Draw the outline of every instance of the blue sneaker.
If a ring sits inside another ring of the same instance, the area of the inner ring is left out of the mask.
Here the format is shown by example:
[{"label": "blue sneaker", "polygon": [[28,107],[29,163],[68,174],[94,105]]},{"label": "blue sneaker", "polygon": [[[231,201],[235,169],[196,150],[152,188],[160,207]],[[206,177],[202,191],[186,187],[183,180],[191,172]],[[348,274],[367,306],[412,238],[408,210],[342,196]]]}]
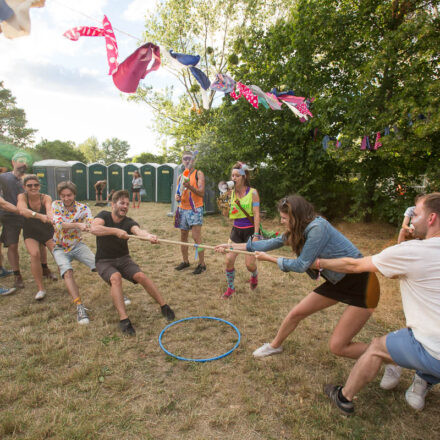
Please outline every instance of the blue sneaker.
[{"label": "blue sneaker", "polygon": [[0,296],[6,296],[11,294],[15,292],[16,290],[16,288],[6,288],[0,287]]},{"label": "blue sneaker", "polygon": [[0,278],[8,277],[9,276],[13,274],[13,271],[5,269],[6,268],[2,267],[0,269]]}]

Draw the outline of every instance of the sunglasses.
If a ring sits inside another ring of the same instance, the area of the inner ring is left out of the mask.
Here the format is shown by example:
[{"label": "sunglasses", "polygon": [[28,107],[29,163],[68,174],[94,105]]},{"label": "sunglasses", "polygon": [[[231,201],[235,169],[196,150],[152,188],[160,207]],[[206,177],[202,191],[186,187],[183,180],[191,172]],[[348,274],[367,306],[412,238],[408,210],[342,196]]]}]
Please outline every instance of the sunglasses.
[{"label": "sunglasses", "polygon": [[182,157],[182,160],[185,161],[189,161],[193,159],[193,157],[191,156],[186,156]]},{"label": "sunglasses", "polygon": [[28,188],[32,188],[32,187],[36,188],[40,187],[40,184],[38,183],[34,184],[26,184],[27,189]]},{"label": "sunglasses", "polygon": [[281,207],[283,207],[283,208],[287,206],[287,207],[289,206],[287,197],[283,198],[285,199],[282,199],[281,203]]}]

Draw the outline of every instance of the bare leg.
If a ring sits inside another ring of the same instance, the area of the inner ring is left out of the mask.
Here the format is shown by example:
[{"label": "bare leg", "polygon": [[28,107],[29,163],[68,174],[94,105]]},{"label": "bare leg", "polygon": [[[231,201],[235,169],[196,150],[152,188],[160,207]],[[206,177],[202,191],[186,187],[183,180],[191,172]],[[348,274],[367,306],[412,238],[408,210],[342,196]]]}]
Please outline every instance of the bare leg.
[{"label": "bare leg", "polygon": [[227,253],[226,256],[225,260],[226,264],[226,270],[230,271],[234,269],[235,261],[238,255],[239,254],[233,253]]},{"label": "bare leg", "polygon": [[353,399],[357,392],[374,379],[377,375],[381,366],[382,362],[390,363],[394,363],[386,347],[386,335],[379,338],[374,338],[366,351],[358,360],[351,371],[347,381],[342,391],[343,395],[349,400]]},{"label": "bare leg", "polygon": [[274,348],[280,347],[285,339],[295,330],[301,320],[314,313],[336,304],[338,301],[325,297],[314,292],[311,292],[290,311],[283,321],[278,331],[276,336],[270,345]]},{"label": "bare leg", "polygon": [[18,242],[17,244],[13,244],[9,245],[7,254],[9,263],[13,271],[18,271],[20,270],[19,265],[19,261]]},{"label": "bare leg", "polygon": [[245,263],[247,268],[250,273],[254,272],[257,270],[257,266],[256,259],[254,256],[250,255],[245,255]]},{"label": "bare leg", "polygon": [[[188,251],[188,247],[183,245],[181,247],[181,251],[183,259],[184,262],[189,263]],[[184,242],[188,242],[189,231],[183,230],[181,230],[181,241]]]},{"label": "bare leg", "polygon": [[42,244],[40,242],[40,247],[41,263],[43,264],[47,264],[47,254],[46,247]]},{"label": "bare leg", "polygon": [[141,201],[141,197],[140,193],[141,192],[137,193],[138,204],[137,208],[140,208]]},{"label": "bare leg", "polygon": [[125,307],[122,288],[122,278],[120,273],[116,272],[111,275],[110,280],[111,288],[110,292],[112,297],[113,303],[119,315],[120,320],[128,318]]},{"label": "bare leg", "polygon": [[374,309],[369,309],[353,306],[347,306],[333,332],[329,343],[331,352],[339,356],[342,356],[354,359],[358,359],[365,351],[368,347],[368,344],[359,342],[352,342],[352,340],[360,331],[373,313]]},{"label": "bare leg", "polygon": [[74,270],[70,269],[65,272],[63,276],[66,287],[73,301],[74,301],[79,298],[79,290],[73,276],[73,271]]},{"label": "bare leg", "polygon": [[137,272],[133,277],[134,280],[143,286],[146,291],[161,307],[166,304],[159,291],[155,285],[152,280],[151,280],[142,272]]},{"label": "bare leg", "polygon": [[[202,225],[194,225],[196,226],[192,226],[192,235],[193,239],[196,244],[201,244],[202,242],[202,236],[201,232],[202,228]],[[199,263],[203,266],[205,265],[204,256],[204,251],[199,251],[198,254]]]},{"label": "bare leg", "polygon": [[39,291],[44,291],[43,279],[41,261],[40,246],[38,242],[33,239],[29,238],[25,240],[25,245],[27,249],[30,256],[31,262],[31,271]]}]

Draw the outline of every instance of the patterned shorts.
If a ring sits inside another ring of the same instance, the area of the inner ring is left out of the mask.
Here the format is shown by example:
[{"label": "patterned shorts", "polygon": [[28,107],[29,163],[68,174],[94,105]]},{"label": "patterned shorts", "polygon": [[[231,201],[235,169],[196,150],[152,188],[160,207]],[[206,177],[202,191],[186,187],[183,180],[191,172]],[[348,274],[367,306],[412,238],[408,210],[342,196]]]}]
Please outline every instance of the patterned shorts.
[{"label": "patterned shorts", "polygon": [[203,206],[196,208],[195,213],[192,209],[186,210],[179,208],[180,212],[180,220],[178,228],[184,230],[190,230],[194,226],[203,224]]}]

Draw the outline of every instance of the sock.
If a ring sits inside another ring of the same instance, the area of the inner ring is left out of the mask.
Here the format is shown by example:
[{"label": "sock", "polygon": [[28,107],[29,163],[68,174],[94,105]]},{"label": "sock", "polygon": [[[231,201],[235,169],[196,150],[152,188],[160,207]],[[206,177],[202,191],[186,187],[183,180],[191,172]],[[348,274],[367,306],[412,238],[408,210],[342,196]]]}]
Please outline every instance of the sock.
[{"label": "sock", "polygon": [[339,387],[338,395],[338,399],[342,402],[345,403],[347,403],[352,402],[350,401],[343,396],[342,391],[342,387],[343,386]]},{"label": "sock", "polygon": [[47,263],[41,263],[41,265],[43,269],[47,269],[48,267]]},{"label": "sock", "polygon": [[258,271],[257,268],[254,272],[253,271],[251,276],[254,278],[256,278],[258,275]]},{"label": "sock", "polygon": [[73,300],[73,303],[77,305],[81,305],[82,303],[81,299],[79,298],[81,297],[77,297],[77,298]]},{"label": "sock", "polygon": [[19,276],[21,275],[20,270],[18,270],[14,271],[16,270],[13,271],[14,275]]},{"label": "sock", "polygon": [[226,269],[226,275],[228,287],[233,290],[235,290],[234,282],[235,276],[235,269],[230,270]]}]

